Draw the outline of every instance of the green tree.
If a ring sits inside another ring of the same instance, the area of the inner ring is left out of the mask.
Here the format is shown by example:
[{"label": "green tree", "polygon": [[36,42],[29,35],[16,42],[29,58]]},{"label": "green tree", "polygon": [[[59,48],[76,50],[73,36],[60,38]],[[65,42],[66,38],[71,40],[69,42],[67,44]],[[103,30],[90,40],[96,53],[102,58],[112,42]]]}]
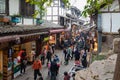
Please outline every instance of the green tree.
[{"label": "green tree", "polygon": [[87,0],[87,4],[85,5],[84,10],[82,13],[82,15],[86,17],[91,15],[98,14],[99,13],[101,8],[105,7],[113,2],[113,0]]},{"label": "green tree", "polygon": [[[51,3],[54,1],[52,0],[27,0],[25,1],[33,5],[37,6],[37,11],[36,9],[33,15],[34,18],[39,14],[41,21],[42,19],[42,18],[44,15],[46,11],[46,7],[51,6]],[[66,7],[68,7],[70,5],[69,0],[62,0]]]},{"label": "green tree", "polygon": [[114,1],[112,0],[87,0],[87,4],[85,5],[84,10],[82,13],[82,17],[83,16],[87,17],[88,15],[90,18],[90,22],[92,25],[93,20],[97,26],[97,16],[100,12],[100,9],[105,7],[112,3]]}]

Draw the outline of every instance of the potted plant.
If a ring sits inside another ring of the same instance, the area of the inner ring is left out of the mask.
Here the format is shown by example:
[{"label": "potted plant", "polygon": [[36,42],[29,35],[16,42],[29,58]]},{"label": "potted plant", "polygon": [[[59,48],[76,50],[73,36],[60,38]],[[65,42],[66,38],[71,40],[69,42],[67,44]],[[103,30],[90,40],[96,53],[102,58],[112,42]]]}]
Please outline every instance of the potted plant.
[{"label": "potted plant", "polygon": [[36,20],[36,24],[39,25],[45,22],[43,21],[45,20],[40,20],[38,17]]},{"label": "potted plant", "polygon": [[20,23],[21,21],[21,15],[17,14],[15,14],[11,16],[11,22],[16,23]]},{"label": "potted plant", "polygon": [[5,22],[6,23],[10,21],[10,18],[9,17],[4,15],[0,15],[0,22]]}]

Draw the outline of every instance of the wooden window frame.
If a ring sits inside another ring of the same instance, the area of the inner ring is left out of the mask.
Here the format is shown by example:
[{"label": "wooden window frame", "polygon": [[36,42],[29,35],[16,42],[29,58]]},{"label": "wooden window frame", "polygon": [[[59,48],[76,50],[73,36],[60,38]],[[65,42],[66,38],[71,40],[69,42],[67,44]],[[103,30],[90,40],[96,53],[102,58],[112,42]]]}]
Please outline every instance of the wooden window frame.
[{"label": "wooden window frame", "polygon": [[24,17],[32,17],[34,13],[35,7],[36,6],[29,4],[31,3],[26,3],[25,0],[20,0],[20,14]]},{"label": "wooden window frame", "polygon": [[9,15],[9,0],[4,0],[5,2],[5,11],[2,13],[1,11],[0,15]]}]

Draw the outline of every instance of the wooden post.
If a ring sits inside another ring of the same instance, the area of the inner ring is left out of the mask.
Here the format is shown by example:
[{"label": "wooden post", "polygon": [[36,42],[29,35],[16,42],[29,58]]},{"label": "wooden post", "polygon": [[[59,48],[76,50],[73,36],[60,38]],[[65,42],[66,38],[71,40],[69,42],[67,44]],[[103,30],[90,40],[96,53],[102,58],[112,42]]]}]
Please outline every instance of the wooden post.
[{"label": "wooden post", "polygon": [[3,50],[3,80],[8,80],[8,51],[7,50]]},{"label": "wooden post", "polygon": [[120,38],[115,38],[117,39],[114,39],[113,45],[113,49],[114,53],[117,53],[118,54],[116,64],[115,71],[114,75],[113,80],[120,80]]}]

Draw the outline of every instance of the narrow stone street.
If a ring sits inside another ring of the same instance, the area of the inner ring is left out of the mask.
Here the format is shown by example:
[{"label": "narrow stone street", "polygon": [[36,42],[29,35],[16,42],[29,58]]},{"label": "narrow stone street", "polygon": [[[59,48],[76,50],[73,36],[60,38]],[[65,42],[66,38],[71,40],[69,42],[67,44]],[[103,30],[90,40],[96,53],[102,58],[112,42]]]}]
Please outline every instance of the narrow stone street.
[{"label": "narrow stone street", "polygon": [[[64,60],[63,59],[63,55],[62,50],[56,50],[55,53],[56,54],[59,56],[60,60],[62,63],[60,67],[58,77],[57,75],[57,80],[63,80],[63,75],[64,71],[69,71],[72,67],[73,65],[74,67],[74,60],[70,60],[69,65],[65,65],[63,64]],[[32,66],[28,66],[27,69],[26,73],[22,75],[15,78],[14,80],[34,80],[34,75],[33,74],[34,72],[32,68],[30,67]],[[43,65],[41,72],[43,76],[44,80],[50,80],[50,77],[48,75],[48,67],[47,69],[46,65]]]}]

